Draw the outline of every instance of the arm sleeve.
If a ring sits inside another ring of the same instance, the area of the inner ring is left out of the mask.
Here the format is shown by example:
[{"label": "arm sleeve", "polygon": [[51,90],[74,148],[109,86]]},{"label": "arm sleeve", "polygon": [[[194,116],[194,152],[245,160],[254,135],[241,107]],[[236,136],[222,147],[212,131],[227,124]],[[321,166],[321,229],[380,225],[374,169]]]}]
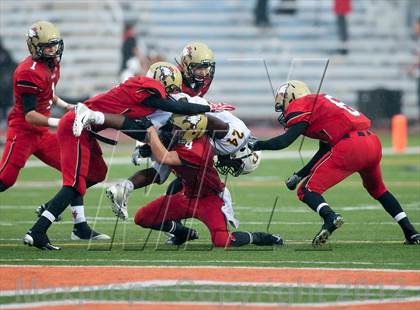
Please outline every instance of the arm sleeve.
[{"label": "arm sleeve", "polygon": [[299,122],[290,127],[284,134],[265,141],[257,141],[255,148],[257,150],[278,150],[283,149],[287,147],[295,141],[305,130],[309,123],[306,122]]},{"label": "arm sleeve", "polygon": [[160,109],[166,111],[178,114],[192,115],[205,113],[210,111],[210,107],[205,105],[189,103],[181,103],[174,101],[157,97],[158,96],[151,96],[144,101],[143,100],[143,104]]},{"label": "arm sleeve", "polygon": [[296,173],[298,176],[302,178],[307,176],[308,174],[309,176],[310,171],[317,162],[327,153],[331,150],[331,147],[327,143],[320,141],[319,145],[319,149],[308,163],[301,169]]},{"label": "arm sleeve", "polygon": [[23,108],[24,114],[25,116],[28,112],[33,111],[36,109],[37,100],[37,96],[36,94],[28,93],[23,93],[22,96]]}]

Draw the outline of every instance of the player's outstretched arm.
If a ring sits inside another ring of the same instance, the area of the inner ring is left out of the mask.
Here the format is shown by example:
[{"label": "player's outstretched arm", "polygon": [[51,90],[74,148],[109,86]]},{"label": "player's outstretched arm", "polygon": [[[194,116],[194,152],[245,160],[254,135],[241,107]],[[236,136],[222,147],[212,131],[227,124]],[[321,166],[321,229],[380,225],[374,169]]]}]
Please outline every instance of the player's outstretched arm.
[{"label": "player's outstretched arm", "polygon": [[201,114],[208,112],[212,112],[231,111],[235,109],[234,106],[222,103],[211,103],[208,105],[206,105],[184,102],[181,104],[178,102],[173,100],[160,98],[156,96],[151,96],[144,101],[143,100],[143,104],[160,109],[161,110],[170,112],[178,114],[188,115],[192,115]]},{"label": "player's outstretched arm", "polygon": [[278,150],[283,149],[287,147],[293,143],[301,134],[303,134],[308,125],[306,122],[299,122],[290,127],[284,134],[270,139],[265,141],[261,141],[257,140],[251,141],[248,145],[250,149],[255,151],[260,150]]}]

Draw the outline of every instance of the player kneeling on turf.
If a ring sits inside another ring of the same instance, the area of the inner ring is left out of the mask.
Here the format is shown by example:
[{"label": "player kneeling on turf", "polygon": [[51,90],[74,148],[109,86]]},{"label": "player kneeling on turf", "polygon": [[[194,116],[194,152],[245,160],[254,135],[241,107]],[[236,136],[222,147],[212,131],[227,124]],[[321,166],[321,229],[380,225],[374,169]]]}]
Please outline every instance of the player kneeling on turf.
[{"label": "player kneeling on turf", "polygon": [[203,114],[190,116],[173,115],[170,120],[171,131],[160,135],[172,136],[164,146],[156,130],[151,126],[147,131],[152,155],[156,162],[155,167],[139,171],[127,180],[113,186],[107,190],[107,195],[112,201],[112,208],[115,214],[124,219],[128,218],[127,206],[129,193],[135,189],[143,187],[153,183],[163,184],[172,170],[182,181],[182,191],[172,195],[164,195],[144,206],[139,208],[134,218],[136,224],[143,227],[167,232],[174,235],[173,244],[179,245],[189,240],[197,239],[199,234],[193,229],[184,226],[177,221],[182,219],[195,218],[203,222],[209,229],[213,245],[217,247],[240,246],[248,244],[265,245],[283,245],[283,240],[280,236],[260,232],[256,233],[235,231],[231,232],[227,226],[227,221],[236,228],[238,223],[234,216],[229,192],[220,179],[214,166],[213,158],[214,156],[213,149],[205,132],[207,117]]}]

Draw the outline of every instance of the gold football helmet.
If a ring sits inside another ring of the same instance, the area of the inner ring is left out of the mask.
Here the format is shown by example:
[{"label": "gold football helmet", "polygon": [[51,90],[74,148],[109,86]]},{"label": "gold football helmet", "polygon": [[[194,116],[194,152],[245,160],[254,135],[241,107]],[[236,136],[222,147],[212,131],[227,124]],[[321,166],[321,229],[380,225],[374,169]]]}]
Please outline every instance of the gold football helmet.
[{"label": "gold football helmet", "polygon": [[166,62],[157,62],[152,64],[146,74],[146,76],[154,79],[162,83],[165,88],[165,90],[168,94],[176,92],[181,92],[182,82],[182,76],[180,70],[174,65],[170,63]]},{"label": "gold football helmet", "polygon": [[173,114],[169,121],[177,131],[176,135],[178,144],[185,144],[201,137],[205,134],[207,126],[208,121],[207,116],[203,114],[191,115],[187,115]]},{"label": "gold football helmet", "polygon": [[[185,46],[182,52],[181,57],[181,62],[183,78],[191,84],[196,83],[203,83],[206,79],[210,81],[214,78],[215,68],[214,56],[213,52],[206,44],[199,42],[194,42]],[[195,72],[196,69],[206,69],[204,70],[199,70],[200,73]]]},{"label": "gold football helmet", "polygon": [[[60,62],[64,47],[63,40],[57,27],[51,23],[47,21],[38,21],[32,25],[28,31],[27,36],[27,45],[33,59],[35,60]],[[48,52],[44,51],[47,48],[49,48]]]},{"label": "gold football helmet", "polygon": [[281,124],[285,125],[284,113],[291,102],[299,98],[307,95],[311,93],[310,89],[308,87],[304,82],[296,80],[291,80],[281,85],[278,89],[276,93],[275,100],[275,111],[281,113],[278,119]]}]

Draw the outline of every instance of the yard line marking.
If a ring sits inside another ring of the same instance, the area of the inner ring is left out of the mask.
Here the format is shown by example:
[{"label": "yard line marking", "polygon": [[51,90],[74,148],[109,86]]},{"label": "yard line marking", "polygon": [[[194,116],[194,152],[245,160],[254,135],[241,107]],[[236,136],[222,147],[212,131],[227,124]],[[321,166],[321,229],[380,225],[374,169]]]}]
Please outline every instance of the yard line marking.
[{"label": "yard line marking", "polygon": [[[345,267],[341,268],[321,267],[294,267],[293,269],[305,270],[310,271],[314,270],[337,271],[346,270],[355,271],[368,271],[391,272],[405,272],[409,273],[414,272],[420,272],[420,270],[416,269],[391,269],[369,268],[351,268]],[[181,269],[197,269],[204,268],[213,269],[221,269],[225,268],[242,270],[251,268],[264,270],[268,267],[256,266],[251,267],[247,266],[224,266],[202,265],[195,266],[176,266],[176,268]],[[118,268],[122,267],[135,269],[138,268],[146,269],[151,268],[167,268],[166,266],[158,265],[148,265],[146,266],[142,265],[122,266],[110,265],[106,266],[102,265],[89,265],[89,267],[95,268],[95,267]],[[41,265],[21,265],[23,264],[15,265],[0,265],[0,269],[2,267],[14,267],[18,268],[33,267],[38,267]],[[59,268],[85,268],[85,266],[65,265],[60,265]],[[274,269],[280,271],[292,269],[289,267],[280,266],[282,267],[269,267],[270,269]]]},{"label": "yard line marking", "polygon": [[[157,263],[168,264],[174,264],[173,267],[179,267],[178,263],[193,265],[196,264],[226,264],[226,266],[231,266],[228,264],[242,264],[246,265],[259,264],[273,265],[290,264],[319,265],[344,265],[365,266],[376,265],[378,262],[371,262],[361,261],[357,262],[351,261],[300,261],[286,260],[264,261],[234,260],[186,260],[182,259],[178,260],[167,260],[155,259],[151,260],[119,259],[39,259],[33,258],[23,259],[19,258],[5,259],[0,258],[0,262],[36,262],[53,263],[55,262],[60,263],[64,262],[71,263],[88,263],[93,262],[98,263],[102,262],[107,263],[134,263],[153,264]],[[390,262],[383,262],[382,265],[391,266],[406,266],[406,263]],[[108,264],[98,266],[109,266]],[[364,267],[359,269],[364,270]],[[9,266],[8,264],[3,266]]]},{"label": "yard line marking", "polygon": [[136,281],[140,282],[166,280],[180,280],[184,282],[199,281],[210,281],[233,282],[242,282],[255,283],[259,282],[272,283],[289,283],[329,285],[367,285],[390,286],[391,288],[420,287],[420,271],[408,272],[391,272],[356,270],[336,269],[334,272],[316,269],[284,268],[280,273],[278,269],[268,267],[255,269],[251,267],[239,269],[226,267],[222,268],[179,268],[175,267],[143,268],[132,268],[118,267],[110,268],[106,266],[96,267],[85,266],[81,267],[39,266],[24,267],[2,266],[0,270],[0,291],[34,289],[39,290],[57,287],[92,286],[112,284],[116,285]]},{"label": "yard line marking", "polygon": [[151,310],[161,309],[170,310],[195,310],[198,308],[202,310],[218,310],[222,309],[231,310],[255,310],[270,309],[285,310],[290,309],[299,310],[318,309],[322,308],[326,309],[347,310],[374,310],[379,306],[381,310],[410,309],[418,309],[419,297],[412,297],[404,299],[399,298],[381,299],[377,299],[361,301],[347,301],[314,303],[265,303],[257,302],[253,303],[247,302],[189,302],[174,301],[170,302],[166,301],[147,301],[95,300],[85,299],[56,301],[25,303],[16,303],[5,305],[0,305],[0,309],[23,309],[27,308],[40,309],[44,309],[47,307],[52,310],[61,309],[77,310],[81,307],[85,310],[94,310],[98,309],[107,310],[112,310],[117,308],[120,310],[134,310],[132,309]]},{"label": "yard line marking", "polygon": [[382,284],[368,285],[361,283],[327,284],[320,284],[316,282],[301,283],[285,282],[241,282],[228,280],[222,281],[194,280],[176,279],[178,280],[154,280],[110,283],[101,285],[82,285],[59,287],[61,286],[55,286],[44,288],[36,288],[38,287],[23,289],[20,287],[14,290],[0,290],[0,297],[8,297],[30,295],[34,295],[68,293],[106,291],[137,290],[146,288],[169,287],[173,287],[178,288],[184,286],[214,286],[225,287],[229,286],[236,287],[249,287],[280,288],[306,288],[345,289],[350,290],[354,289],[375,290],[383,290],[392,291],[396,290],[403,291],[420,291],[420,285],[384,285]]}]

